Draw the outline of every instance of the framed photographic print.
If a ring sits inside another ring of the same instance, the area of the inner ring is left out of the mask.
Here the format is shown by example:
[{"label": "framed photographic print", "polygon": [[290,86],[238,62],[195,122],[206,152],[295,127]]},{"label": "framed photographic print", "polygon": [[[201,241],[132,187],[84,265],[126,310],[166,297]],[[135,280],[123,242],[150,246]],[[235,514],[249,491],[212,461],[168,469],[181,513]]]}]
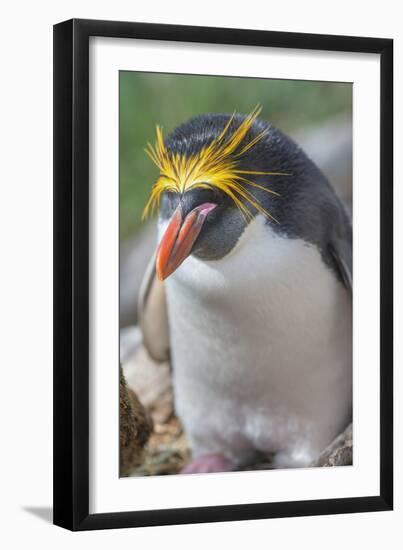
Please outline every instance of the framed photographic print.
[{"label": "framed photographic print", "polygon": [[388,510],[393,506],[392,250],[393,246],[392,40],[381,39],[71,19],[54,26],[54,523],[76,530]]}]

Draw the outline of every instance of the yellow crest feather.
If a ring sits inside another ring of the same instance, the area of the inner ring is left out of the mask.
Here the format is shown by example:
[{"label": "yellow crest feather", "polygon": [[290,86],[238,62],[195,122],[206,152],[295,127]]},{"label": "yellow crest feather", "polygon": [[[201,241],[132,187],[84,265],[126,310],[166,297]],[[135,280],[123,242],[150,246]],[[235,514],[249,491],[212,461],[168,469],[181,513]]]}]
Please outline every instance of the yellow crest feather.
[{"label": "yellow crest feather", "polygon": [[160,171],[159,177],[152,188],[150,196],[143,213],[143,219],[159,204],[162,193],[166,191],[181,193],[194,188],[217,188],[231,198],[245,218],[251,217],[251,213],[241,199],[247,202],[262,214],[276,221],[261,205],[248,187],[257,188],[275,195],[279,194],[244,177],[250,175],[261,175],[284,176],[289,174],[278,172],[258,172],[238,169],[239,159],[266,135],[268,129],[263,131],[238,150],[246,135],[261,111],[261,107],[256,107],[241,123],[231,136],[227,136],[228,129],[233,121],[235,112],[231,117],[219,136],[208,145],[201,149],[199,153],[189,156],[169,153],[165,146],[161,127],[157,126],[156,131],[156,142],[154,147],[149,144],[145,151]]}]

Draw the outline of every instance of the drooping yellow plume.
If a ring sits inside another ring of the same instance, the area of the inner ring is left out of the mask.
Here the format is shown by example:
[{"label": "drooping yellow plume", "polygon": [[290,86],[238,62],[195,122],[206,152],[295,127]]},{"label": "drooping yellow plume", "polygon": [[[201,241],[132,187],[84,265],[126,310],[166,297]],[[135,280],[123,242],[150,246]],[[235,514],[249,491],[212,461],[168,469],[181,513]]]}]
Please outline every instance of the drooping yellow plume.
[{"label": "drooping yellow plume", "polygon": [[246,219],[252,216],[250,211],[245,203],[249,204],[262,214],[276,221],[261,205],[248,187],[257,188],[275,195],[279,194],[248,179],[244,176],[257,175],[285,176],[290,174],[278,172],[260,172],[238,169],[239,162],[244,154],[258,143],[267,133],[268,129],[264,130],[250,141],[240,147],[249,130],[261,111],[261,107],[256,107],[241,123],[232,134],[228,136],[228,131],[234,119],[235,112],[230,118],[220,135],[196,154],[189,156],[169,153],[166,149],[161,128],[157,125],[156,132],[156,142],[154,146],[149,144],[145,151],[161,172],[152,188],[150,196],[143,213],[143,219],[159,204],[162,193],[166,191],[182,193],[194,188],[218,189],[230,197]]}]

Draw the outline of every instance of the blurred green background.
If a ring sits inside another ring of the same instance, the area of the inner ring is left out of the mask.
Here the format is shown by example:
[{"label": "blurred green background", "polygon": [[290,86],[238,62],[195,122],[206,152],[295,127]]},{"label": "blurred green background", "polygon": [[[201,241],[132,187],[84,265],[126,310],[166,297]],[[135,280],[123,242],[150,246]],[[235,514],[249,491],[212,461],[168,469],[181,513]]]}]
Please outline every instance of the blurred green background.
[{"label": "blurred green background", "polygon": [[272,122],[277,127],[290,135],[311,125],[320,123],[341,113],[352,114],[352,84],[302,81],[162,74],[121,71],[120,78],[120,238],[124,240],[138,229],[141,223],[141,215],[151,188],[158,175],[158,171],[143,150],[148,142],[155,143],[155,124],[162,125],[165,135],[188,118],[206,112],[231,112],[249,113],[258,103],[263,107],[261,117]]}]

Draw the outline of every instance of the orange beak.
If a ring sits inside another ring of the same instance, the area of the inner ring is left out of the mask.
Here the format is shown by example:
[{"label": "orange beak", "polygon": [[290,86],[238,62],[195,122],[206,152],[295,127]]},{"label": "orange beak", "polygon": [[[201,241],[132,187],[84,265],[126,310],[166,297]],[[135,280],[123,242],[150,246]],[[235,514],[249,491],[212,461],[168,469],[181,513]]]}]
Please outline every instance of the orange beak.
[{"label": "orange beak", "polygon": [[178,206],[170,220],[158,248],[156,258],[156,272],[159,280],[163,280],[173,273],[189,255],[207,217],[208,213],[217,206],[213,203],[204,203],[195,208],[183,219],[181,205]]}]

